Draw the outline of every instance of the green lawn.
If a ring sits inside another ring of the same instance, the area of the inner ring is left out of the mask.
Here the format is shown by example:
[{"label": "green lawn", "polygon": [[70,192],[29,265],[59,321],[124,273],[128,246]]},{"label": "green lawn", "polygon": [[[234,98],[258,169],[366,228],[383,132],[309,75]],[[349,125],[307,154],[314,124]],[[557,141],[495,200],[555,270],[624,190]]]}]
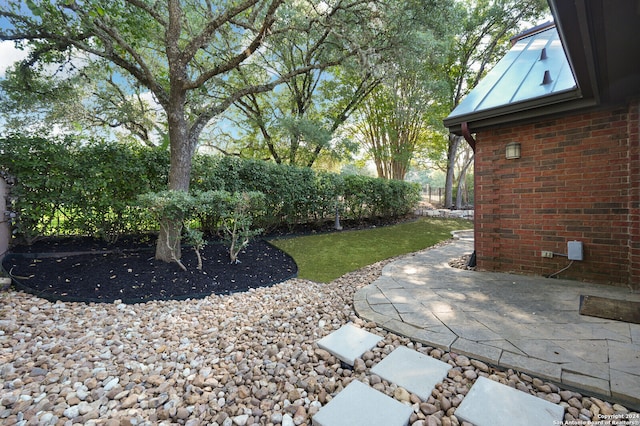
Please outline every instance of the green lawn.
[{"label": "green lawn", "polygon": [[299,268],[298,277],[318,282],[329,282],[347,273],[388,258],[421,250],[437,243],[451,238],[451,230],[470,229],[473,225],[467,220],[430,218],[421,218],[416,221],[366,230],[348,231],[291,238],[274,239],[269,241],[293,257]]}]

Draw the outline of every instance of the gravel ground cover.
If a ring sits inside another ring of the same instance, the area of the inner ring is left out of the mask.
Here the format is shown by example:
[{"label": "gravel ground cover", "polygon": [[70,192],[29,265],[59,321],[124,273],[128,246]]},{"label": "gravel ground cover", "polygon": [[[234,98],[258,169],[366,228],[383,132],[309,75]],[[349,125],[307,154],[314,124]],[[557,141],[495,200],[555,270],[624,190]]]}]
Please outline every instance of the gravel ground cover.
[{"label": "gravel ground cover", "polygon": [[[12,291],[0,294],[0,423],[7,425],[19,424],[62,425],[167,425],[171,424],[240,426],[245,425],[310,425],[312,416],[353,380],[359,380],[413,407],[411,426],[465,424],[455,417],[455,411],[478,376],[485,376],[565,407],[565,419],[585,422],[599,420],[602,415],[630,415],[625,407],[557,387],[553,384],[510,370],[499,370],[479,361],[416,343],[361,320],[355,315],[352,302],[355,291],[377,279],[386,260],[346,275],[326,285],[294,278],[275,285],[227,295],[213,295],[200,299],[153,301],[139,304],[51,302],[25,293]],[[453,366],[447,378],[437,385],[429,401],[421,401],[414,395],[370,373],[371,368],[401,344],[449,363]],[[353,368],[346,368],[333,356],[317,347],[316,341],[349,322],[385,337],[377,346],[357,360]]]}]

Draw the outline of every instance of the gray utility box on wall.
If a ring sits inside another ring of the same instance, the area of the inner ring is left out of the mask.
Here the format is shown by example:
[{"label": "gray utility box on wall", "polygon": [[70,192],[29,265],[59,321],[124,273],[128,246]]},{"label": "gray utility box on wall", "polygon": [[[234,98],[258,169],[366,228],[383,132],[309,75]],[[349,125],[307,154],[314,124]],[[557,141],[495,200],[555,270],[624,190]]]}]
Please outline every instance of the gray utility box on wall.
[{"label": "gray utility box on wall", "polygon": [[581,241],[569,241],[568,244],[568,259],[571,260],[575,260],[582,261],[583,259],[583,245]]}]

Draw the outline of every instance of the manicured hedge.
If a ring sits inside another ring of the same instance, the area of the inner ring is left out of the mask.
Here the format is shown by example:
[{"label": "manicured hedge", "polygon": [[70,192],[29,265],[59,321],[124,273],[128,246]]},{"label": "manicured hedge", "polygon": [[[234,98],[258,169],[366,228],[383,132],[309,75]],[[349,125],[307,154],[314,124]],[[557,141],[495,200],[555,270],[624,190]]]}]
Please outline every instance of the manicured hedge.
[{"label": "manicured hedge", "polygon": [[0,139],[1,167],[16,178],[17,183],[11,190],[11,206],[18,216],[14,224],[14,233],[28,242],[42,235],[58,235],[73,234],[98,236],[108,240],[114,239],[123,234],[137,232],[142,229],[148,229],[152,224],[144,211],[136,207],[134,201],[138,194],[164,189],[167,185],[168,155],[160,151],[131,144],[120,144],[91,141],[80,142],[70,138],[47,139],[35,137],[12,136]]},{"label": "manicured hedge", "polygon": [[[15,235],[27,241],[46,235],[91,235],[113,240],[123,234],[149,231],[157,228],[157,223],[138,203],[138,195],[166,190],[169,162],[168,151],[133,144],[98,141],[80,141],[70,138],[47,139],[35,137],[12,136],[0,139],[1,168],[16,178],[16,184],[12,189],[11,207],[18,215],[14,225]],[[344,219],[359,219],[402,215],[412,211],[419,198],[419,186],[404,182],[357,176],[345,176],[306,168],[286,166],[260,160],[243,160],[236,157],[197,155],[193,162],[191,189],[194,193],[222,190],[232,193],[255,191],[265,194],[265,204],[255,219],[254,225],[267,230],[277,226],[332,220],[337,208]],[[212,211],[199,217],[200,226],[205,231],[215,232],[219,224],[219,212]]]},{"label": "manicured hedge", "polygon": [[344,188],[344,181],[340,175],[315,171],[309,168],[295,167],[257,160],[244,160],[234,157],[210,157],[201,156],[196,160],[190,189],[203,191],[221,189],[231,192],[248,191],[257,191],[265,194],[265,210],[256,223],[260,226],[268,229],[281,224],[290,225],[312,221],[320,222],[334,217],[338,196],[342,195]]}]

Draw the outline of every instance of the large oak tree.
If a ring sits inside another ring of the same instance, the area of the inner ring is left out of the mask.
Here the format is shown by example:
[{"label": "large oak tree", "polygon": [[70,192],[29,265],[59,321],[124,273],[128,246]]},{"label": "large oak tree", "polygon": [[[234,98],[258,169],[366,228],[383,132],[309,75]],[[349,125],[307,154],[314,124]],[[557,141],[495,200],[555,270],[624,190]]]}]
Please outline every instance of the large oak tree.
[{"label": "large oak tree", "polygon": [[[59,60],[59,53],[84,52],[86,61],[106,61],[150,91],[166,113],[170,154],[169,190],[188,191],[193,156],[204,128],[233,104],[250,95],[267,92],[299,75],[313,69],[325,69],[341,63],[345,58],[367,52],[358,43],[375,33],[381,8],[377,1],[353,0],[314,1],[308,0],[120,0],[109,2],[94,0],[30,1],[24,2],[3,2],[0,8],[0,18],[7,22],[0,31],[0,40],[13,40],[28,45],[30,54],[25,64],[31,66]],[[314,40],[318,47],[329,44],[333,47],[326,54],[300,64],[284,73],[272,73],[263,66],[275,44],[288,37],[298,37],[305,32],[326,34]],[[173,259],[172,247],[179,247],[181,227],[176,224],[160,231],[155,257],[169,262]],[[258,76],[249,83],[242,75]]]}]

